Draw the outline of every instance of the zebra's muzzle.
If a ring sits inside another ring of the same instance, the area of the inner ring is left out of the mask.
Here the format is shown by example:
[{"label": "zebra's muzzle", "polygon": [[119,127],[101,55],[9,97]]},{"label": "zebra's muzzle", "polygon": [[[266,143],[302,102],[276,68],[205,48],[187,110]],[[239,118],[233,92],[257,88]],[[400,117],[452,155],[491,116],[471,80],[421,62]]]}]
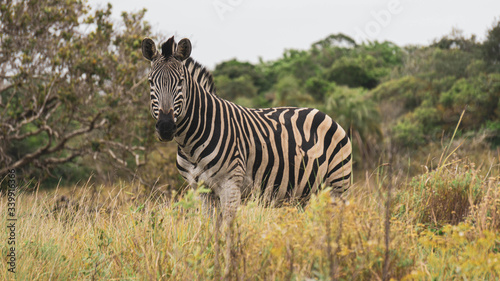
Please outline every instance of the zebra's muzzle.
[{"label": "zebra's muzzle", "polygon": [[164,114],[162,110],[159,111],[159,114],[158,119],[156,125],[156,132],[158,137],[160,141],[170,141],[174,138],[176,131],[176,127],[173,110],[172,108],[168,113]]}]

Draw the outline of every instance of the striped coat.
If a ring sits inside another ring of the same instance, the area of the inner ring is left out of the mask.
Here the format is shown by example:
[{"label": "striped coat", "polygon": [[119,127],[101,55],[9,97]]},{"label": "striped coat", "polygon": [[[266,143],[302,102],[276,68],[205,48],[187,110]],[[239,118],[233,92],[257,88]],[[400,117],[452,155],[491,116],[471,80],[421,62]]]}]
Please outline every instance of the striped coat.
[{"label": "striped coat", "polygon": [[249,198],[253,193],[267,203],[280,204],[285,201],[297,201],[304,202],[324,184],[339,193],[345,191],[349,185],[351,174],[351,144],[345,130],[325,114],[315,109],[307,108],[284,107],[263,109],[253,109],[240,106],[217,96],[211,74],[203,67],[190,58],[191,45],[187,39],[180,40],[178,47],[171,37],[162,47],[162,55],[157,52],[152,39],[144,39],[143,44],[143,55],[152,62],[152,70],[149,75],[151,84],[152,114],[157,120],[157,131],[160,140],[169,140],[172,136],[178,144],[177,165],[180,174],[193,186],[202,180],[213,192],[205,196],[204,204],[209,208],[220,202],[225,219],[232,221],[241,199]]}]

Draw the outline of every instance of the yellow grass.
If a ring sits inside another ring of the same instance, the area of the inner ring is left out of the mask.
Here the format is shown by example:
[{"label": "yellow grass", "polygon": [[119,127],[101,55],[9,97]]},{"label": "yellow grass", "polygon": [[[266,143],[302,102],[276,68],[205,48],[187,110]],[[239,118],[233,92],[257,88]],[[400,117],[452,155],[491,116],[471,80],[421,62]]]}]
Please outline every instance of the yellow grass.
[{"label": "yellow grass", "polygon": [[[410,179],[384,174],[383,166],[367,177],[366,181],[355,183],[344,199],[332,199],[327,190],[312,198],[310,204],[303,209],[293,206],[281,208],[264,208],[253,200],[240,208],[234,227],[230,230],[233,242],[230,261],[226,255],[226,236],[217,231],[216,219],[204,216],[200,210],[201,205],[196,191],[187,191],[175,201],[157,191],[147,191],[134,183],[119,183],[113,186],[95,186],[90,184],[47,192],[22,190],[17,198],[16,246],[17,266],[15,275],[7,271],[7,231],[0,231],[2,261],[0,265],[0,280],[219,280],[223,279],[234,280],[380,280],[391,278],[397,280],[498,280],[500,273],[500,179],[461,161],[440,169],[439,174],[432,172]],[[463,198],[469,203],[459,215],[448,215],[456,206],[444,203],[450,198]],[[385,220],[388,185],[393,187],[390,211],[390,231],[386,237]],[[2,227],[7,225],[6,198],[3,194],[0,198],[0,219]],[[384,242],[387,237],[389,242],[388,251]],[[229,272],[223,271],[229,261]]]}]

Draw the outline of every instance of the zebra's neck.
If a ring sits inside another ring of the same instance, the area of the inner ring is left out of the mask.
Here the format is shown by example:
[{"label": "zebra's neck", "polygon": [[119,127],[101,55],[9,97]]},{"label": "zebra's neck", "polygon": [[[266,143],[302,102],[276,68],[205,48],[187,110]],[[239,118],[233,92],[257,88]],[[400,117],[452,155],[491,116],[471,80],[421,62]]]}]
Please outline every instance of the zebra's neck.
[{"label": "zebra's neck", "polygon": [[197,83],[200,87],[205,89],[209,93],[216,94],[215,86],[212,74],[202,65],[191,58],[189,58],[183,62],[187,70],[189,74],[190,72],[193,82]]},{"label": "zebra's neck", "polygon": [[[206,116],[208,110],[212,108],[215,101],[222,102],[228,102],[216,96],[216,91],[212,74],[202,65],[190,58],[188,58],[184,63],[185,88],[183,90],[183,112],[178,120],[177,128],[178,132],[175,139],[182,149],[190,152],[191,141],[193,141],[192,132],[202,123],[200,118],[203,114],[203,119],[208,118],[213,118],[213,116]],[[205,129],[209,129],[211,122],[203,124]]]}]

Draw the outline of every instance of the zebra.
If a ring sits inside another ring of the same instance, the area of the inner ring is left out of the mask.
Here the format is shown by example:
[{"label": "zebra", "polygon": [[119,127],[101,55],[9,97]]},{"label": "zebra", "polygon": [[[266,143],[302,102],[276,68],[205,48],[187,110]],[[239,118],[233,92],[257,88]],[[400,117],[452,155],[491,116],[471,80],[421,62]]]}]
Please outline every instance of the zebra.
[{"label": "zebra", "polygon": [[185,38],[176,43],[173,36],[162,45],[160,55],[153,40],[146,37],[142,42],[142,54],[152,64],[148,77],[150,85],[151,113],[156,122],[156,135],[160,141],[175,141],[178,145],[176,166],[184,179],[193,187],[202,180],[209,188],[211,193],[203,194],[202,209],[210,209],[217,204],[221,207],[223,221],[232,222],[242,201],[256,194],[265,202],[278,206],[287,201],[306,202],[311,195],[325,186],[331,186],[334,193],[342,193],[349,187],[352,165],[350,140],[344,129],[327,115],[319,110],[310,108],[283,107],[260,109],[246,108],[223,99],[217,96],[212,75],[208,70],[190,57],[192,46],[189,39]]}]

